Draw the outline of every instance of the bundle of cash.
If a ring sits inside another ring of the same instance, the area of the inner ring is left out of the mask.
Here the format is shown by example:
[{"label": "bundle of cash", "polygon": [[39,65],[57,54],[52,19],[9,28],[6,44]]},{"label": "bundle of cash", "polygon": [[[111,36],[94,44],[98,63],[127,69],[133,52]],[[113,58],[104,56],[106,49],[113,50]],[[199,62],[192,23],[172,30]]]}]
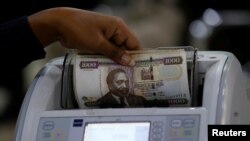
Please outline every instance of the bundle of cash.
[{"label": "bundle of cash", "polygon": [[159,107],[178,106],[190,106],[190,93],[187,72],[186,55],[184,49],[175,49],[171,50],[157,50],[137,51],[129,52],[135,61],[135,66],[132,67],[119,65],[110,59],[100,55],[82,55],[76,54],[74,60],[74,70],[73,74],[74,80],[74,93],[80,108],[113,107],[154,107],[161,106]]}]

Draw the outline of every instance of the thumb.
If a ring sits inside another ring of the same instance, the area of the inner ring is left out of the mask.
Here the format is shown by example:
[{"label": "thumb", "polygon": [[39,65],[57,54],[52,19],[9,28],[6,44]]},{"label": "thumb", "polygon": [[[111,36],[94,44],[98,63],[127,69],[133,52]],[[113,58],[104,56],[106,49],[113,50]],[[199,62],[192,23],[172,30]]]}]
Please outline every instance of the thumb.
[{"label": "thumb", "polygon": [[133,58],[125,51],[124,52],[120,58],[119,56],[120,60],[117,61],[124,65],[133,66],[135,65],[135,62]]}]

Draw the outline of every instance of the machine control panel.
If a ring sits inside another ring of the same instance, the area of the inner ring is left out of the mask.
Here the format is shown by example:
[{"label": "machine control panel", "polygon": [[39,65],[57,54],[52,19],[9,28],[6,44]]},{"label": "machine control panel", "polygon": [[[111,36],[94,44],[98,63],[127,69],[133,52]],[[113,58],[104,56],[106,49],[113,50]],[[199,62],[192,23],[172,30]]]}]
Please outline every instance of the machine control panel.
[{"label": "machine control panel", "polygon": [[100,140],[109,141],[170,141],[200,141],[201,132],[203,132],[200,125],[202,124],[201,118],[201,114],[172,114],[168,115],[118,115],[112,116],[108,115],[100,116],[78,116],[56,117],[40,117],[37,132],[36,141],[68,141],[72,140],[77,141],[96,141]]}]

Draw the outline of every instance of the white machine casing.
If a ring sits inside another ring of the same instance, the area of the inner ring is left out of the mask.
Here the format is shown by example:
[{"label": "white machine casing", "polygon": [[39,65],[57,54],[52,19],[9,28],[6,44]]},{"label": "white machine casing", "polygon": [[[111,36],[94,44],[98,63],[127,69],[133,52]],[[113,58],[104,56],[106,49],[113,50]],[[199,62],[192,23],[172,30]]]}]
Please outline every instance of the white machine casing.
[{"label": "white machine casing", "polygon": [[245,79],[242,70],[241,65],[237,59],[232,53],[221,51],[197,51],[197,84],[201,92],[198,93],[201,101],[199,106],[191,107],[175,107],[147,108],[115,109],[65,109],[61,108],[60,101],[63,63],[64,57],[55,58],[45,65],[35,77],[27,92],[20,111],[16,127],[14,141],[37,141],[39,121],[42,117],[78,117],[101,116],[117,116],[156,115],[186,115],[199,114],[201,118],[199,124],[199,134],[198,141],[202,141],[207,140],[207,125],[212,124],[250,124],[250,110],[247,108],[250,107],[250,101],[247,95]]}]

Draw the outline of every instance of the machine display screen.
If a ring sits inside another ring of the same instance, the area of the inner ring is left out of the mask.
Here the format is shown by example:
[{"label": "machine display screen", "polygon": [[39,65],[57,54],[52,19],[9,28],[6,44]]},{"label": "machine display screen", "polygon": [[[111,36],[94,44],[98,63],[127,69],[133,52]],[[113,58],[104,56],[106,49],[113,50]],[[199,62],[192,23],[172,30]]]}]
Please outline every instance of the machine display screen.
[{"label": "machine display screen", "polygon": [[85,129],[83,141],[118,141],[116,140],[123,141],[147,141],[149,140],[150,122],[127,122],[129,123],[123,122],[125,123],[90,123],[86,124]]}]

